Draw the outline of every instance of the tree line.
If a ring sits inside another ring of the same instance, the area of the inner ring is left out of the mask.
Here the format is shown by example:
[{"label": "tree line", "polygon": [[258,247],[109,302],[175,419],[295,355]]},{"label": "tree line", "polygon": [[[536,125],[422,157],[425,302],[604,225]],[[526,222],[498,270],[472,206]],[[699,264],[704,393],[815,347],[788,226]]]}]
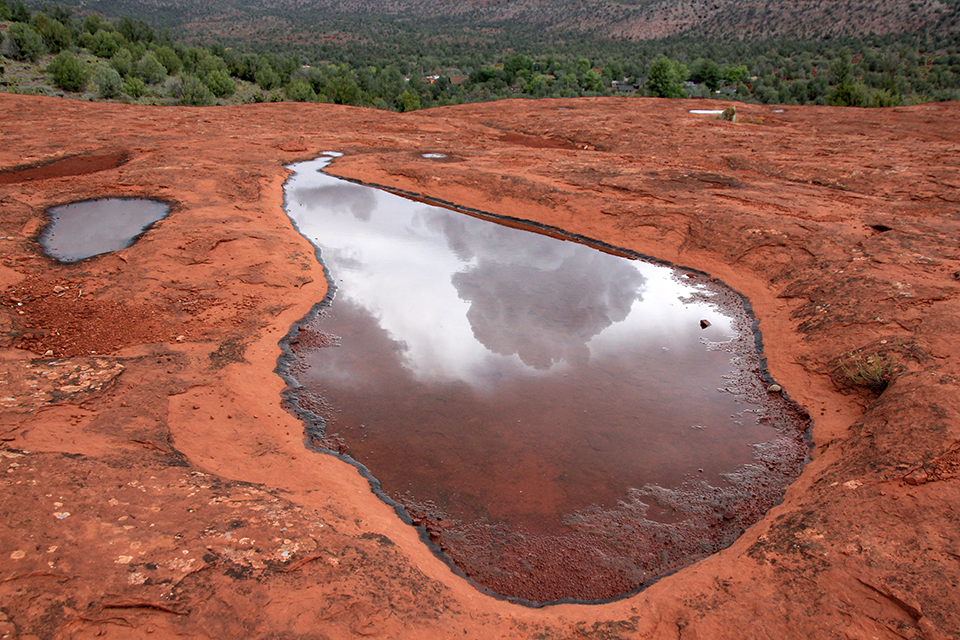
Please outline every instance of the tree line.
[{"label": "tree line", "polygon": [[[5,61],[0,79],[6,90],[147,103],[195,105],[281,100],[335,103],[404,111],[436,106],[521,97],[527,98],[631,95],[725,99],[773,104],[827,104],[869,107],[960,99],[960,36],[916,35],[889,37],[779,41],[723,40],[704,42],[688,37],[638,42],[610,41],[577,34],[548,38],[516,31],[479,39],[452,27],[443,34],[381,21],[350,26],[354,37],[326,37],[299,46],[278,42],[233,42],[225,39],[200,46],[183,43],[134,17],[109,20],[92,13],[81,16],[61,5],[45,6],[33,12],[20,1],[0,0],[0,18],[4,26],[0,48]],[[22,77],[29,66],[42,69],[46,83],[27,83]]]}]

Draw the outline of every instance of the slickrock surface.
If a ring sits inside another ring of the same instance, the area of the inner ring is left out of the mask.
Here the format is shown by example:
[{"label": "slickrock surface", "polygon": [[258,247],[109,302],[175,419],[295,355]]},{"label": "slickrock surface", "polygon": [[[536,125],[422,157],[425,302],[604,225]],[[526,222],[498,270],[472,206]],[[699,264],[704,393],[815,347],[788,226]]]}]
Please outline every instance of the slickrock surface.
[{"label": "slickrock surface", "polygon": [[[510,101],[398,114],[329,105],[268,104],[215,108],[138,107],[2,94],[0,98],[0,483],[0,636],[14,638],[447,638],[960,638],[960,103],[877,110],[738,105],[739,123],[688,112],[726,104],[638,99]],[[630,597],[606,604],[527,608],[482,594],[432,554],[348,463],[304,449],[301,423],[281,407],[282,380],[274,373],[281,337],[325,295],[325,279],[311,246],[296,233],[281,207],[285,165],[329,150],[343,152],[332,173],[489,212],[532,220],[707,272],[747,295],[759,320],[771,374],[813,417],[811,461],[780,505],[729,548]],[[129,249],[63,265],[43,255],[37,242],[49,206],[106,196],[142,196],[172,202],[172,213]]]}]

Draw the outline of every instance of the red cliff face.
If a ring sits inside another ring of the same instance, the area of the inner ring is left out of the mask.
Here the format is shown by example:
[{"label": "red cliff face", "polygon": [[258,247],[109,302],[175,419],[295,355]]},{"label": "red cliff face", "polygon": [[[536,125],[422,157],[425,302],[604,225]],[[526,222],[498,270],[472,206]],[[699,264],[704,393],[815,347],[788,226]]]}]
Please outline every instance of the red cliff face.
[{"label": "red cliff face", "polygon": [[[327,105],[271,104],[199,109],[142,107],[0,95],[0,177],[0,433],[4,470],[0,525],[0,629],[14,637],[152,637],[615,638],[756,637],[958,637],[960,465],[960,249],[960,105],[952,103],[883,110],[738,105],[738,123],[690,113],[705,103],[638,99],[501,102],[399,114]],[[706,272],[747,296],[758,319],[769,367],[776,380],[813,418],[811,461],[784,500],[729,548],[658,582],[638,595],[602,605],[526,608],[483,595],[435,557],[350,465],[303,448],[303,427],[282,405],[283,382],[275,373],[279,340],[327,291],[313,248],[295,232],[282,208],[283,165],[330,150],[347,154],[332,165],[333,173],[497,214],[532,220]],[[127,249],[67,265],[43,256],[37,241],[50,206],[97,197],[148,197],[172,203],[172,213]]]}]

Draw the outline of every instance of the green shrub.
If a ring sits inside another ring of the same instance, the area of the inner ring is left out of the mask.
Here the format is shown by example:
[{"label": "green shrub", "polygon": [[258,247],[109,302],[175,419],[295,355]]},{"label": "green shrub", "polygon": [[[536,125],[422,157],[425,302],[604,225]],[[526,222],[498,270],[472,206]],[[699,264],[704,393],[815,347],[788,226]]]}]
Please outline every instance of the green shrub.
[{"label": "green shrub", "polygon": [[92,35],[101,30],[106,23],[100,15],[93,13],[86,15],[83,20],[82,27],[83,31],[87,34]]},{"label": "green shrub", "polygon": [[712,60],[700,58],[694,63],[691,79],[694,82],[704,84],[710,92],[714,92],[720,88],[723,74],[719,65]]},{"label": "green shrub", "polygon": [[73,20],[74,10],[61,4],[56,5],[47,5],[42,8],[41,11],[52,19],[59,22],[64,25],[70,26]]},{"label": "green shrub", "polygon": [[124,16],[120,18],[117,24],[117,29],[125,38],[129,42],[149,42],[153,40],[155,35],[151,27],[147,23],[142,20]]},{"label": "green shrub", "polygon": [[236,90],[236,86],[234,82],[225,71],[217,69],[207,74],[204,82],[208,89],[217,97],[223,98],[233,95]]},{"label": "green shrub", "polygon": [[115,98],[120,95],[123,87],[123,81],[119,73],[112,67],[105,65],[98,65],[93,75],[93,82],[97,87],[100,98],[108,99]]},{"label": "green shrub", "polygon": [[30,25],[23,23],[13,23],[9,29],[2,46],[3,54],[15,60],[34,62],[38,61],[45,51],[45,47],[42,37]]},{"label": "green shrub", "polygon": [[415,93],[408,89],[406,89],[397,97],[398,109],[402,112],[417,110],[421,109],[421,102],[419,96]]},{"label": "green shrub", "polygon": [[587,72],[583,75],[583,79],[580,86],[586,91],[597,93],[602,92],[604,88],[602,77],[597,73],[591,70]]},{"label": "green shrub", "polygon": [[75,92],[83,91],[87,84],[90,73],[85,64],[69,51],[65,51],[57,55],[47,68],[48,72],[52,74],[54,85],[66,91]]},{"label": "green shrub", "polygon": [[876,107],[884,107],[899,106],[901,103],[901,99],[899,95],[896,95],[885,89],[879,89],[872,93],[869,106]]},{"label": "green shrub", "polygon": [[745,82],[749,77],[749,71],[747,67],[741,64],[741,65],[725,65],[722,72],[724,83],[728,86],[736,86],[737,84]]},{"label": "green shrub", "polygon": [[289,100],[301,102],[312,102],[316,101],[317,96],[311,84],[301,79],[292,81],[286,88],[285,92]]},{"label": "green shrub", "polygon": [[122,89],[124,93],[134,98],[139,98],[146,94],[146,85],[142,79],[134,76],[130,76],[124,81]]},{"label": "green shrub", "polygon": [[339,75],[332,79],[326,88],[327,92],[336,104],[359,106],[362,104],[362,92],[356,81],[348,75],[345,69]]},{"label": "green shrub", "polygon": [[684,98],[683,83],[687,76],[687,68],[679,62],[673,62],[662,55],[653,61],[648,70],[647,88],[648,94],[655,97],[672,98]]},{"label": "green shrub", "polygon": [[12,21],[25,23],[30,21],[31,17],[31,13],[22,0],[13,3],[9,8],[9,19]]},{"label": "green shrub", "polygon": [[182,60],[174,49],[165,45],[163,45],[155,48],[152,52],[160,63],[165,69],[167,74],[172,75],[179,73],[183,66]]},{"label": "green shrub", "polygon": [[171,94],[178,99],[179,104],[189,106],[206,106],[215,103],[215,97],[206,85],[198,77],[189,75],[176,79],[171,88]]},{"label": "green shrub", "polygon": [[209,56],[209,52],[200,47],[190,46],[180,51],[179,54],[183,64],[183,70],[189,74],[196,75],[201,61],[205,58]]},{"label": "green shrub", "polygon": [[198,60],[194,66],[196,74],[200,77],[204,79],[210,74],[216,71],[220,71],[229,77],[228,67],[224,61],[219,57],[205,52],[205,55]]},{"label": "green shrub", "polygon": [[268,91],[273,88],[280,86],[281,82],[280,76],[276,73],[268,62],[263,62],[255,74],[255,83],[262,89]]},{"label": "green shrub", "polygon": [[888,355],[877,353],[865,353],[861,348],[845,354],[838,359],[839,368],[848,381],[854,385],[867,387],[876,391],[883,391],[897,372],[893,361]]},{"label": "green shrub", "polygon": [[117,32],[100,29],[94,34],[84,39],[84,45],[90,52],[99,57],[104,58],[111,58],[125,43],[123,36]]},{"label": "green shrub", "polygon": [[73,42],[73,36],[70,30],[62,23],[42,13],[39,13],[34,16],[33,23],[34,28],[41,36],[49,52],[55,54],[71,46]]},{"label": "green shrub", "polygon": [[781,102],[780,93],[773,87],[762,85],[764,86],[755,87],[755,94],[761,103],[766,104],[776,104]]},{"label": "green shrub", "polygon": [[143,79],[148,84],[155,84],[160,82],[167,76],[168,68],[162,62],[158,54],[152,51],[147,51],[136,65],[136,75]]},{"label": "green shrub", "polygon": [[134,63],[132,52],[127,48],[122,48],[116,52],[110,61],[110,64],[123,78],[129,75],[133,69]]}]

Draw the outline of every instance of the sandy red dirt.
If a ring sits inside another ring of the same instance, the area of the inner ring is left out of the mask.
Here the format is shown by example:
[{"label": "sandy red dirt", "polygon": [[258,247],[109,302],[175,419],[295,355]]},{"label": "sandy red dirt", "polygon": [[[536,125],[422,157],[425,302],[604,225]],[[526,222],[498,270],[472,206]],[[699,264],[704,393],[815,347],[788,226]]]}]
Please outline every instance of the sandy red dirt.
[{"label": "sandy red dirt", "polygon": [[[740,123],[689,114],[704,102],[616,99],[512,101],[399,114],[326,105],[270,104],[223,108],[149,108],[0,94],[0,341],[0,434],[4,469],[0,527],[0,636],[15,638],[257,637],[262,638],[960,638],[960,348],[960,103],[881,110],[739,106]],[[330,150],[343,151],[332,172],[494,213],[532,220],[707,272],[747,295],[759,320],[772,375],[814,418],[812,460],[780,505],[729,548],[625,599],[602,605],[561,605],[532,610],[484,595],[452,573],[370,489],[354,468],[334,457],[305,451],[300,422],[281,407],[282,380],[274,373],[281,336],[325,294],[325,280],[311,246],[295,232],[281,207],[285,165]],[[98,196],[146,196],[174,202],[172,213],[129,249],[68,265],[44,257],[36,241],[50,206]],[[861,378],[875,371],[888,386],[880,392]],[[421,158],[427,152],[448,154],[440,161]]]}]

